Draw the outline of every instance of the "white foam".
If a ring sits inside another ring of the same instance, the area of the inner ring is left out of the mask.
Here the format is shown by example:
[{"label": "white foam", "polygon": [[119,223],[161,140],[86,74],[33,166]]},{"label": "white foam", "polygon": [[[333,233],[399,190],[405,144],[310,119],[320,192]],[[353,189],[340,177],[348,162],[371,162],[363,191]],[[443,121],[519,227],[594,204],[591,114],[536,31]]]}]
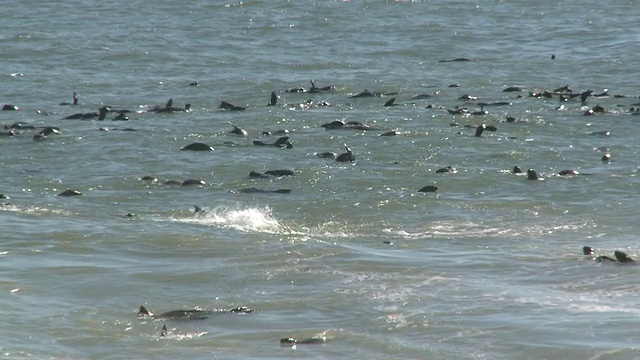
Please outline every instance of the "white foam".
[{"label": "white foam", "polygon": [[240,208],[219,207],[211,209],[204,208],[204,213],[198,213],[191,217],[187,218],[174,218],[173,221],[219,227],[228,227],[247,232],[259,232],[276,233],[280,232],[280,225],[277,219],[273,216],[272,211],[269,207],[258,208],[254,207]]}]

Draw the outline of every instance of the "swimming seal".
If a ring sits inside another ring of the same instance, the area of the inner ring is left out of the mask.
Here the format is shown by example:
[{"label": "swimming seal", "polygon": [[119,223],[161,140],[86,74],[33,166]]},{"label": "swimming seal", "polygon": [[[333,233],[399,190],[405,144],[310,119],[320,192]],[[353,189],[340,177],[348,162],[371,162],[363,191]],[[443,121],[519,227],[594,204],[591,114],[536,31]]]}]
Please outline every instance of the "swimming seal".
[{"label": "swimming seal", "polygon": [[75,105],[79,104],[78,103],[78,97],[76,92],[74,91],[72,95],[73,101],[72,103],[67,102],[63,102],[58,105],[64,106]]},{"label": "swimming seal", "polygon": [[355,157],[352,152],[351,150],[345,142],[344,147],[346,151],[346,152],[341,154],[337,156],[336,161],[339,162],[353,162],[355,161]]},{"label": "swimming seal", "polygon": [[563,176],[577,175],[581,174],[577,171],[572,169],[565,169],[567,170],[563,170],[559,172],[558,171],[558,175]]},{"label": "swimming seal", "polygon": [[261,141],[255,140],[253,142],[254,145],[261,146],[273,146],[281,148],[285,148],[289,149],[293,148],[293,145],[289,141],[289,137],[279,137],[281,138],[277,139],[275,143],[271,144],[265,143]]},{"label": "swimming seal", "polygon": [[236,106],[226,101],[221,101],[221,102],[218,108],[221,109],[223,109],[231,111],[243,111],[247,108],[244,107]]},{"label": "swimming seal", "polygon": [[328,341],[327,340],[326,338],[315,337],[299,340],[296,339],[292,337],[287,337],[289,338],[281,338],[280,342],[281,346],[285,346],[301,344],[305,345],[308,344],[324,344]]},{"label": "swimming seal", "polygon": [[380,130],[379,128],[375,128],[358,121],[352,121],[346,122],[339,120],[335,120],[324,124],[320,126],[328,130],[340,129],[349,130]]},{"label": "swimming seal", "polygon": [[271,93],[270,98],[270,104],[269,102],[268,106],[276,106],[277,104],[278,97],[275,90],[274,89]]},{"label": "swimming seal", "polygon": [[418,192],[436,192],[438,189],[438,187],[434,185],[426,185],[418,190]]},{"label": "swimming seal", "polygon": [[240,314],[245,314],[254,313],[255,311],[245,306],[227,310],[211,310],[199,309],[177,310],[166,312],[158,315],[148,310],[144,306],[140,306],[138,313],[138,317],[148,317],[154,319],[181,320],[203,320],[208,318],[209,316],[227,313]]},{"label": "swimming seal", "polygon": [[494,132],[498,130],[497,129],[496,127],[491,125],[481,124],[476,129],[475,136],[477,137],[481,137],[484,131],[490,131]]},{"label": "swimming seal", "polygon": [[156,113],[175,112],[185,112],[190,110],[191,104],[187,103],[184,108],[177,108],[172,106],[173,99],[169,99],[168,101],[163,108],[156,108],[152,111]]},{"label": "swimming seal", "polygon": [[530,180],[539,180],[539,178],[536,172],[532,169],[528,169],[527,172],[527,179]]},{"label": "swimming seal", "polygon": [[458,62],[467,62],[472,60],[468,58],[453,58],[455,59],[445,60],[440,60],[439,63],[443,63]]},{"label": "swimming seal", "polygon": [[456,173],[457,171],[456,169],[451,166],[445,166],[445,167],[438,169],[434,172],[439,173]]},{"label": "swimming seal", "polygon": [[186,150],[195,151],[214,151],[213,147],[210,146],[204,143],[192,143],[190,144],[185,146],[181,148],[181,150],[186,151]]},{"label": "swimming seal", "polygon": [[333,85],[326,86],[322,87],[317,87],[313,81],[313,80],[310,79],[311,87],[309,90],[309,93],[329,92],[337,91],[336,90],[337,88]]},{"label": "swimming seal", "polygon": [[337,154],[334,152],[324,152],[322,153],[316,153],[315,155],[320,158],[325,158],[334,160],[337,158]]},{"label": "swimming seal", "polygon": [[230,122],[227,123],[232,126],[234,129],[228,132],[230,133],[245,137],[248,135],[246,131],[238,127]]},{"label": "swimming seal", "polygon": [[[615,259],[612,258],[605,255],[601,255],[594,258],[595,262],[612,262],[622,264],[628,264],[635,263],[635,260],[622,251],[616,250],[614,253]],[[593,248],[589,246],[583,246],[582,250],[584,255],[595,255],[595,252]]]},{"label": "swimming seal", "polygon": [[105,119],[106,115],[110,110],[110,108],[106,106],[104,106],[100,108],[98,113],[93,112],[91,113],[77,113],[63,118],[63,120],[70,120],[74,119],[85,120],[95,119],[96,118],[101,121]]},{"label": "swimming seal", "polygon": [[68,189],[58,194],[58,196],[70,197],[73,196],[79,196],[84,195],[78,191],[70,189]]},{"label": "swimming seal", "polygon": [[180,183],[181,186],[185,186],[200,185],[206,185],[206,182],[202,180],[196,179],[186,179]]},{"label": "swimming seal", "polygon": [[292,190],[288,189],[266,190],[253,187],[247,187],[249,188],[244,188],[236,190],[231,190],[230,193],[243,194],[259,193],[260,194],[275,193],[282,194],[286,193],[287,194],[292,192]]},{"label": "swimming seal", "polygon": [[262,173],[260,173],[255,171],[251,171],[249,175],[249,177],[256,178],[269,178],[269,176],[280,177],[289,176],[293,176],[295,173],[291,170],[284,169],[280,170],[268,170]]}]

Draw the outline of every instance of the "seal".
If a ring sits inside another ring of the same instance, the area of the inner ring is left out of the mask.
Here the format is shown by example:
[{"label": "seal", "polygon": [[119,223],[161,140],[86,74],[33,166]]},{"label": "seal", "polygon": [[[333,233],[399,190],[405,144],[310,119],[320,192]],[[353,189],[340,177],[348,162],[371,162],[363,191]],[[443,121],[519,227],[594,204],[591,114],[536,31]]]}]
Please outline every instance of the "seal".
[{"label": "seal", "polygon": [[438,187],[434,185],[426,185],[418,190],[418,192],[436,192],[438,189]]},{"label": "seal", "polygon": [[322,87],[317,87],[313,81],[313,80],[310,79],[311,87],[309,90],[309,93],[329,92],[333,92],[337,90],[337,87],[333,85],[326,86]]},{"label": "seal", "polygon": [[512,173],[517,174],[521,174],[523,173],[522,169],[518,166],[514,166],[512,170]]},{"label": "seal", "polygon": [[190,150],[188,151],[214,151],[213,147],[210,146],[204,143],[192,143],[190,144],[185,146],[180,149],[184,151]]},{"label": "seal", "polygon": [[73,99],[72,103],[67,102],[63,102],[58,105],[65,106],[74,105],[78,105],[78,96],[76,92],[74,91],[72,95],[72,99]]},{"label": "seal", "polygon": [[100,108],[98,113],[93,112],[89,113],[77,113],[63,118],[63,120],[77,119],[82,120],[88,120],[98,118],[96,119],[101,121],[105,119],[107,114],[110,110],[111,109],[107,106],[103,106]]},{"label": "seal", "polygon": [[568,169],[558,172],[559,177],[560,176],[566,176],[577,175],[581,174],[577,171],[572,169]]},{"label": "seal", "polygon": [[68,189],[58,194],[58,196],[70,197],[73,196],[79,196],[83,195],[83,194],[76,190]]},{"label": "seal", "polygon": [[491,125],[481,124],[476,129],[475,136],[477,137],[481,137],[484,131],[490,131],[494,132],[498,130],[497,129],[496,127]]},{"label": "seal", "polygon": [[345,142],[344,147],[346,151],[346,152],[341,154],[337,156],[336,161],[339,162],[353,162],[356,160],[351,150]]},{"label": "seal", "polygon": [[202,180],[196,179],[186,179],[180,183],[181,186],[185,186],[200,185],[206,185],[206,182]]},{"label": "seal", "polygon": [[401,135],[401,132],[396,130],[392,130],[381,134],[378,136],[396,136]]},{"label": "seal", "polygon": [[255,140],[253,142],[254,145],[259,146],[273,146],[281,148],[285,148],[289,149],[293,148],[293,145],[289,141],[289,137],[284,136],[286,137],[280,137],[280,138],[276,140],[276,142],[271,144],[265,143],[261,141]]},{"label": "seal", "polygon": [[[614,253],[615,259],[612,258],[605,255],[601,255],[594,258],[595,261],[600,263],[605,262],[610,262],[622,264],[631,264],[637,262],[625,253],[621,251],[617,250]],[[584,255],[595,255],[595,252],[593,248],[589,246],[583,246],[582,250]]]},{"label": "seal", "polygon": [[320,158],[323,158],[335,160],[337,158],[337,154],[334,152],[324,152],[320,153],[315,153],[315,157],[316,156]]},{"label": "seal", "polygon": [[381,129],[370,126],[358,121],[352,121],[346,122],[339,120],[335,120],[333,121],[319,126],[329,130],[341,129],[348,130],[381,130]]},{"label": "seal", "polygon": [[212,315],[216,315],[228,313],[237,314],[244,314],[255,313],[255,311],[245,306],[240,307],[228,310],[212,310],[198,309],[174,310],[157,315],[141,305],[138,312],[138,317],[145,317],[155,319],[178,320],[203,320]]},{"label": "seal", "polygon": [[245,137],[248,135],[246,131],[238,127],[230,122],[227,123],[232,126],[234,129],[228,132],[230,133]]},{"label": "seal", "polygon": [[439,173],[456,173],[457,171],[456,169],[451,166],[445,166],[445,167],[438,169],[434,172]]},{"label": "seal", "polygon": [[328,340],[324,337],[315,337],[299,340],[296,339],[292,337],[287,337],[289,338],[281,338],[280,341],[281,346],[293,346],[299,344],[305,345],[314,344],[325,344]]},{"label": "seal", "polygon": [[14,122],[14,123],[7,125],[6,124],[4,125],[3,126],[4,129],[17,129],[21,130],[30,129],[35,129],[35,126],[32,125],[27,123],[18,122]]},{"label": "seal", "polygon": [[190,110],[191,104],[187,103],[184,108],[177,108],[172,106],[173,99],[169,99],[168,101],[163,108],[156,108],[152,111],[156,113],[179,112],[185,112]]},{"label": "seal", "polygon": [[230,193],[241,194],[246,194],[257,193],[262,194],[275,193],[282,194],[286,193],[287,194],[292,192],[292,190],[288,189],[266,190],[253,187],[247,187],[249,188],[244,188],[236,190],[231,190]]},{"label": "seal", "polygon": [[426,99],[430,98],[439,94],[439,91],[434,92],[436,93],[423,93],[415,95],[411,98],[413,100]]},{"label": "seal", "polygon": [[443,63],[458,62],[468,62],[472,60],[468,58],[453,58],[455,59],[444,60],[440,60],[439,63]]},{"label": "seal", "polygon": [[278,97],[275,90],[274,89],[271,93],[270,98],[270,104],[269,102],[268,106],[276,106],[277,104]]},{"label": "seal", "polygon": [[262,173],[257,172],[255,171],[251,171],[249,175],[249,177],[256,178],[269,178],[269,176],[279,177],[290,176],[294,176],[295,172],[291,170],[283,169],[281,170],[268,170]]},{"label": "seal", "polygon": [[221,102],[218,108],[221,109],[223,109],[231,111],[243,111],[247,108],[244,107],[236,106],[226,101],[221,101]]}]

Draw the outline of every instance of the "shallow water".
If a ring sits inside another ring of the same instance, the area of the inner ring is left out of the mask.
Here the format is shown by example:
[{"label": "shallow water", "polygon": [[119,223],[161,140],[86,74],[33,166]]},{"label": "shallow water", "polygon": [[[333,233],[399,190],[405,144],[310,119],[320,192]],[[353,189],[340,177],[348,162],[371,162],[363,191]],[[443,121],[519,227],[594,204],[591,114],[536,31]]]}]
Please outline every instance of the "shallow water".
[{"label": "shallow water", "polygon": [[[615,248],[640,258],[637,247],[638,177],[637,117],[627,112],[638,100],[636,49],[640,48],[637,3],[624,1],[604,7],[595,2],[453,1],[196,2],[183,2],[15,2],[6,13],[0,38],[1,104],[17,104],[19,111],[0,111],[0,122],[60,127],[61,134],[42,141],[31,140],[37,130],[22,130],[15,137],[0,136],[3,204],[0,210],[2,228],[0,303],[6,324],[0,330],[0,352],[4,358],[256,358],[617,359],[637,358],[637,267],[596,263],[581,254],[583,244],[611,256]],[[190,308],[221,309],[248,306],[260,312],[249,316],[220,315],[201,321],[155,321],[136,318],[141,304],[156,312]],[[567,101],[562,111],[558,99],[529,98],[528,93],[562,87],[629,96]],[[60,120],[72,113],[97,111],[101,105],[134,110],[127,122]],[[324,130],[319,125],[336,120],[360,121],[385,130],[399,130],[400,136],[380,137],[381,131]],[[487,107],[488,116],[452,116],[446,110],[458,106],[478,110],[478,102],[510,101],[511,106]],[[293,149],[253,146],[253,139],[271,143],[278,138],[261,132],[288,129]],[[323,333],[329,339],[326,345],[280,347],[280,337],[306,338]],[[353,165],[316,158],[318,152],[342,152],[346,142],[357,158]],[[319,86],[336,85],[338,92],[315,94],[286,93],[285,89],[308,85],[311,78]],[[156,114],[142,111],[173,98],[173,106],[192,105],[190,112]],[[250,170],[296,169],[295,177],[249,179]],[[394,93],[399,106],[382,107],[389,98],[348,98],[364,90]],[[229,191],[249,187],[292,190],[291,194],[236,194]],[[515,166],[535,169],[544,181],[530,181],[509,171]],[[163,180],[203,179],[207,185],[190,187],[162,185]],[[210,144],[214,152],[179,151],[192,141]],[[229,112],[217,109],[221,100],[248,107],[244,112]],[[230,134],[229,121],[249,131],[247,139]],[[583,111],[598,104],[609,112],[586,118]],[[476,125],[494,125],[499,130],[474,137]],[[327,101],[330,106],[302,110],[299,103]],[[586,175],[561,178],[555,173],[572,168]],[[81,105],[60,107],[77,91]],[[452,174],[435,174],[435,170],[450,164],[458,170]],[[279,95],[278,106],[266,107],[272,89]],[[437,193],[418,193],[419,187],[437,184]],[[58,197],[66,189],[79,190],[84,196]],[[509,85],[526,88],[521,94],[501,91]],[[418,93],[438,93],[429,99],[411,100]],[[477,101],[458,100],[464,93],[478,97]],[[158,182],[140,181],[145,174],[158,177]],[[507,124],[506,115],[527,121]],[[612,154],[610,163],[599,160],[606,151]],[[164,324],[170,329],[167,337],[158,337]],[[469,62],[438,62],[463,57]],[[193,204],[207,212],[194,215]],[[590,134],[609,130],[608,136]]]}]

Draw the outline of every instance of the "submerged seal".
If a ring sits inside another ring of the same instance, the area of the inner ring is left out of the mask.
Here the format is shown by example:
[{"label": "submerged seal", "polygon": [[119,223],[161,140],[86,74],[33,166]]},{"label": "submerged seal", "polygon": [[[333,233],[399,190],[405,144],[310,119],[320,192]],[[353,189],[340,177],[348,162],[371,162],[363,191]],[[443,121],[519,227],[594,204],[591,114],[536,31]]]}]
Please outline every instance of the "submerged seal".
[{"label": "submerged seal", "polygon": [[211,310],[199,309],[177,310],[166,312],[158,315],[148,310],[144,306],[140,306],[138,313],[138,317],[148,317],[154,319],[183,320],[200,320],[207,319],[209,316],[228,313],[239,314],[245,314],[254,313],[255,311],[245,306],[240,307],[228,310]]},{"label": "submerged seal", "polygon": [[248,194],[253,193],[258,193],[265,194],[270,193],[287,194],[292,192],[292,190],[288,189],[266,190],[253,187],[247,187],[249,188],[244,188],[236,190],[231,190],[230,193]]},{"label": "submerged seal", "polygon": [[195,151],[214,151],[213,147],[210,146],[204,143],[192,143],[190,144],[185,146],[181,148],[181,150],[186,151],[186,150]]},{"label": "submerged seal", "polygon": [[151,111],[158,113],[171,112],[183,112],[188,111],[190,110],[191,104],[187,103],[184,108],[177,108],[172,106],[172,99],[169,99],[168,101],[163,108],[157,108]]},{"label": "submerged seal", "polygon": [[527,172],[527,179],[530,180],[539,180],[538,174],[537,174],[535,170],[531,169],[528,169]]},{"label": "submerged seal", "polygon": [[306,345],[307,344],[325,344],[328,340],[324,337],[315,337],[299,340],[296,339],[292,337],[287,337],[289,338],[282,338],[280,339],[280,343],[282,346],[286,346],[300,344]]},{"label": "submerged seal", "polygon": [[218,108],[221,109],[229,110],[230,111],[242,111],[246,109],[245,107],[236,106],[226,101],[221,101],[221,102]]},{"label": "submerged seal", "polygon": [[79,104],[78,103],[78,96],[76,92],[74,91],[72,95],[73,102],[71,103],[67,102],[63,102],[58,105],[64,106],[75,105]]},{"label": "submerged seal", "polygon": [[58,196],[62,196],[66,197],[77,196],[83,195],[82,193],[76,190],[68,189],[58,194]]},{"label": "submerged seal", "polygon": [[436,192],[438,189],[439,188],[435,185],[426,185],[418,190],[418,192]]},{"label": "submerged seal", "polygon": [[276,140],[276,142],[271,144],[256,140],[253,141],[253,144],[259,146],[273,146],[281,148],[285,148],[289,149],[293,148],[293,146],[289,140],[289,137],[284,136],[286,137],[280,137],[280,138]]}]

